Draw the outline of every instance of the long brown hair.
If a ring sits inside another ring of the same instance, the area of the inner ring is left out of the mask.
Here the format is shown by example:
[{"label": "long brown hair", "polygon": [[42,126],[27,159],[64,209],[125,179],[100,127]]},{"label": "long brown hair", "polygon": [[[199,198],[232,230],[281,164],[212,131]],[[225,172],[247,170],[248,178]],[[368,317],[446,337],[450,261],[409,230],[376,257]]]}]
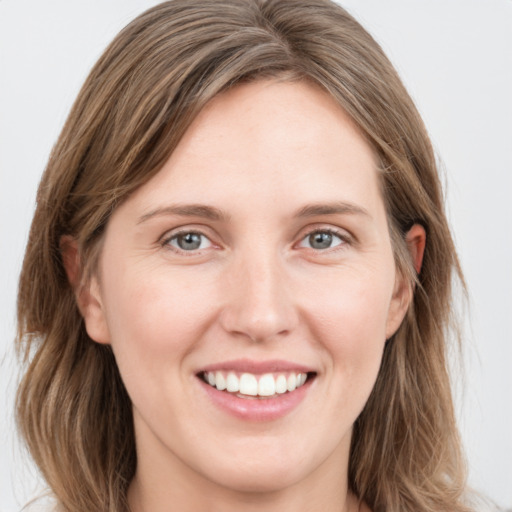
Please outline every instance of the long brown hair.
[{"label": "long brown hair", "polygon": [[[18,302],[18,348],[27,367],[17,395],[17,422],[33,456],[62,508],[68,511],[127,511],[126,494],[137,464],[130,402],[110,348],[93,342],[86,333],[73,290],[64,271],[60,244],[65,234],[77,240],[84,279],[92,271],[110,215],[122,201],[159,171],[198,112],[217,94],[244,81],[273,77],[280,80],[308,80],[321,86],[347,111],[380,158],[382,188],[398,270],[408,275],[415,286],[415,297],[399,330],[386,345],[381,370],[370,399],[354,427],[349,467],[349,488],[375,512],[459,512],[467,510],[462,503],[465,473],[455,421],[447,365],[447,332],[451,318],[451,286],[453,277],[462,277],[444,212],[442,192],[431,144],[419,114],[393,68],[376,42],[345,10],[329,0],[176,0],[158,5],[138,17],[117,36],[94,67],[84,85],[53,150],[39,188],[35,213],[21,275]],[[413,223],[421,223],[428,233],[422,273],[414,275],[404,236]]]}]

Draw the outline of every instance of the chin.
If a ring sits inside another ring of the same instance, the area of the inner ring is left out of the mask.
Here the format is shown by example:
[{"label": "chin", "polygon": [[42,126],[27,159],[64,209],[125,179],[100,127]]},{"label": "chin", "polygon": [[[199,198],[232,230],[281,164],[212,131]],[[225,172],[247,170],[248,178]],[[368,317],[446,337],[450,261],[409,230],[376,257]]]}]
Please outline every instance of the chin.
[{"label": "chin", "polygon": [[233,492],[248,494],[263,494],[276,493],[294,485],[300,482],[304,475],[289,468],[271,468],[267,467],[256,470],[253,468],[242,468],[238,467],[229,475],[224,475],[220,479],[218,474],[215,475],[216,483],[221,486],[229,489]]},{"label": "chin", "polygon": [[294,448],[282,442],[279,446],[267,446],[263,443],[251,450],[241,448],[225,453],[223,458],[216,457],[217,464],[211,463],[203,467],[203,476],[215,484],[234,492],[245,493],[275,493],[298,484],[309,475],[314,472],[317,467],[321,465],[321,461],[316,461],[306,454],[304,448]]}]

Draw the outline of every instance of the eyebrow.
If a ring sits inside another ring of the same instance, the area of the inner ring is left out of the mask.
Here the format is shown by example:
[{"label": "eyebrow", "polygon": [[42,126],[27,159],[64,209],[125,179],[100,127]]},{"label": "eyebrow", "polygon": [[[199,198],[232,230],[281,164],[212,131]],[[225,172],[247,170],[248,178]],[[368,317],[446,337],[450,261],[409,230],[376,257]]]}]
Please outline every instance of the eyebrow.
[{"label": "eyebrow", "polygon": [[182,205],[171,205],[157,208],[141,216],[137,223],[140,224],[149,220],[155,217],[171,215],[190,217],[198,217],[216,221],[225,221],[228,219],[228,215],[221,210],[217,208],[205,205],[198,204]]},{"label": "eyebrow", "polygon": [[362,215],[371,218],[370,212],[364,208],[358,205],[352,203],[341,201],[336,202],[313,204],[307,205],[300,209],[295,216],[300,218],[317,216],[322,215],[351,214]]},{"label": "eyebrow", "polygon": [[[171,215],[190,217],[198,217],[216,221],[226,221],[230,218],[225,212],[215,207],[199,204],[181,205],[177,204],[163,207],[159,207],[141,216],[138,220],[138,224],[143,223],[155,217]],[[347,214],[357,214],[366,216],[371,218],[369,212],[364,208],[355,204],[342,201],[337,202],[312,204],[303,207],[296,212],[294,217],[299,218],[304,218],[324,215]]]}]

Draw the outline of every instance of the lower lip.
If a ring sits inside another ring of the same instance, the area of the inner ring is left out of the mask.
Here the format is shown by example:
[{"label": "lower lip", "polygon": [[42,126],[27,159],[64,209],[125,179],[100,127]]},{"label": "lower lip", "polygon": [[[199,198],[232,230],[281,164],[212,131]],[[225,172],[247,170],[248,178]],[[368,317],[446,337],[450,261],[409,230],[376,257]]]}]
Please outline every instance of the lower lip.
[{"label": "lower lip", "polygon": [[220,391],[208,384],[198,377],[198,381],[212,402],[222,410],[240,419],[248,421],[259,422],[271,421],[284,417],[296,408],[305,398],[309,390],[314,379],[310,378],[301,386],[294,391],[276,395],[275,397],[267,398],[241,398],[235,394],[224,391]]}]

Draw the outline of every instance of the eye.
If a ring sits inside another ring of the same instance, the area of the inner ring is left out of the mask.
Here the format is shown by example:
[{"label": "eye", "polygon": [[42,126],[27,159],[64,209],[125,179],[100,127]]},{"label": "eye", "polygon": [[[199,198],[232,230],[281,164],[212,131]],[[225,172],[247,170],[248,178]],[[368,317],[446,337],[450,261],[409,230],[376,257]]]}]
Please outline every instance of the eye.
[{"label": "eye", "polygon": [[346,241],[342,237],[335,232],[330,230],[317,230],[310,233],[302,239],[299,245],[301,247],[306,247],[311,248],[315,250],[323,250],[332,248],[341,245]]},{"label": "eye", "polygon": [[196,232],[183,232],[174,235],[166,240],[166,244],[171,246],[181,251],[189,252],[208,248],[212,246],[211,241],[204,235],[200,233]]}]

